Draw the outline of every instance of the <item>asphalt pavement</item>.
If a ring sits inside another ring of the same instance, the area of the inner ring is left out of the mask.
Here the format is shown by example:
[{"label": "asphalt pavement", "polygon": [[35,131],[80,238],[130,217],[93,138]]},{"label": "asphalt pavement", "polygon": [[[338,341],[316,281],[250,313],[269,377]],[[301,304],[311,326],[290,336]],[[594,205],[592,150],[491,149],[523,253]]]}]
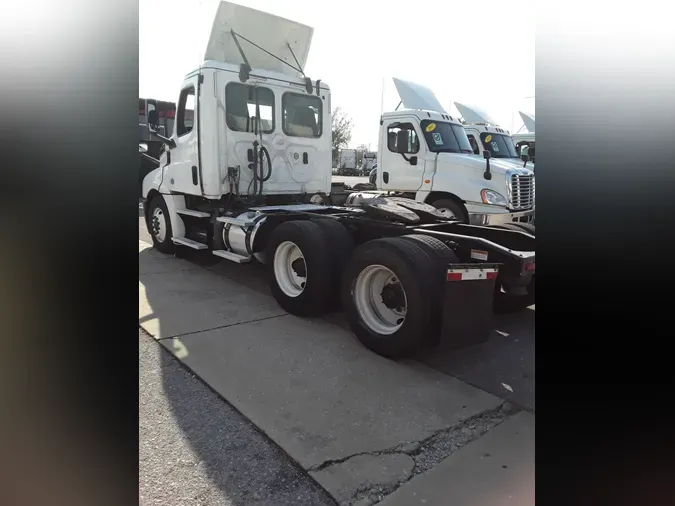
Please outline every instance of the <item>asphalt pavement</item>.
[{"label": "asphalt pavement", "polygon": [[280,506],[284,505],[331,506],[337,503],[285,453],[245,418],[191,372],[149,335],[139,329],[139,506],[244,506],[259,505]]}]

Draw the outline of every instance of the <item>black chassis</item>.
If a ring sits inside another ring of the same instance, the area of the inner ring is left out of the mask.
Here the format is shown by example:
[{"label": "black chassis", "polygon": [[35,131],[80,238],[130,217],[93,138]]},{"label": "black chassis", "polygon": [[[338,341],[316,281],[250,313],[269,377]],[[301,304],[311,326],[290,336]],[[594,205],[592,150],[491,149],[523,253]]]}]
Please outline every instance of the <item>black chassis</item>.
[{"label": "black chassis", "polygon": [[499,282],[521,286],[529,286],[535,271],[535,238],[527,233],[491,227],[472,225],[433,218],[422,218],[418,224],[405,224],[380,218],[373,218],[361,209],[334,207],[316,208],[309,210],[265,210],[267,216],[266,221],[256,239],[256,244],[264,244],[267,233],[284,221],[303,219],[314,219],[320,216],[338,220],[352,235],[357,245],[373,239],[414,234],[421,234],[435,237],[450,247],[463,263],[472,264],[478,263],[490,265],[499,264]]}]

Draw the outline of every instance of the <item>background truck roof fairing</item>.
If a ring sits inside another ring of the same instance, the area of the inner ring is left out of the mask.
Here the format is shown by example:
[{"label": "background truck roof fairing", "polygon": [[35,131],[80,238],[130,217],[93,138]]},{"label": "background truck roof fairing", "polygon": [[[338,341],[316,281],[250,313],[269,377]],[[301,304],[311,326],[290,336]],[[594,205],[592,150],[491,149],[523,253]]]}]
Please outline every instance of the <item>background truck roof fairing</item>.
[{"label": "background truck roof fairing", "polygon": [[522,111],[518,111],[528,132],[535,132],[535,114],[531,113],[526,113]]},{"label": "background truck roof fairing", "polygon": [[407,109],[433,111],[446,114],[447,113],[434,94],[430,89],[422,85],[403,80],[396,78],[392,78],[404,107]]},{"label": "background truck roof fairing", "polygon": [[492,119],[485,111],[477,107],[464,104],[458,102],[454,102],[455,105],[462,117],[466,122],[470,124],[481,123],[485,123],[497,126],[497,122]]},{"label": "background truck roof fairing", "polygon": [[211,60],[239,65],[244,62],[234,40],[231,31],[239,35],[238,40],[247,59],[253,69],[263,69],[300,77],[302,74],[256,47],[242,38],[247,39],[283,60],[293,67],[298,68],[298,63],[303,70],[309,53],[314,28],[283,18],[243,6],[224,1],[219,3],[206,49],[204,60]]}]

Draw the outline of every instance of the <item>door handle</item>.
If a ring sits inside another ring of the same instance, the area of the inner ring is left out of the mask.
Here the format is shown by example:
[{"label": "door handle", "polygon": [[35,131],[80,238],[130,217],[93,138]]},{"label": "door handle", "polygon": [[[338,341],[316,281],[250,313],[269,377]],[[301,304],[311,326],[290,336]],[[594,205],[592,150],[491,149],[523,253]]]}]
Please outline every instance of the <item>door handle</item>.
[{"label": "door handle", "polygon": [[387,172],[383,172],[383,181],[384,183],[388,183],[389,177],[389,173]]},{"label": "door handle", "polygon": [[307,152],[303,152],[303,164],[308,164],[308,154]]}]

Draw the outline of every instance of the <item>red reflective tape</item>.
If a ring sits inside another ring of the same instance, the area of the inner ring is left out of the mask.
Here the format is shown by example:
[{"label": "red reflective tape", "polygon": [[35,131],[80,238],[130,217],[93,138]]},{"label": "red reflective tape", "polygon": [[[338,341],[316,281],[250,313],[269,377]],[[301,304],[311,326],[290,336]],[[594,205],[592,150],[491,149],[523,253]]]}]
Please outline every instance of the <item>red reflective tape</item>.
[{"label": "red reflective tape", "polygon": [[528,271],[534,271],[535,269],[535,262],[531,262],[533,263],[529,263],[525,264],[525,270]]},{"label": "red reflective tape", "polygon": [[483,280],[495,279],[499,272],[495,269],[482,269],[474,268],[476,269],[454,270],[448,270],[446,279],[449,281],[460,281]]}]

